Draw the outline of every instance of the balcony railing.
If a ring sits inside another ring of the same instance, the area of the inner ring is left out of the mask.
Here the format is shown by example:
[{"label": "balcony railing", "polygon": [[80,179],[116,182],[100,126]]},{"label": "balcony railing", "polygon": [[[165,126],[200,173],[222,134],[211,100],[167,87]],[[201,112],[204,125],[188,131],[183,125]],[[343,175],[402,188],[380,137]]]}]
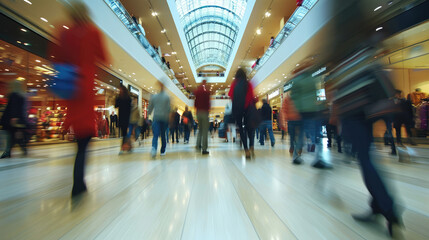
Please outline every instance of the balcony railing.
[{"label": "balcony railing", "polygon": [[298,7],[291,16],[279,33],[274,40],[273,44],[267,49],[263,56],[259,59],[259,63],[255,66],[250,74],[250,77],[253,77],[256,73],[267,61],[278,48],[297,26],[306,15],[317,2],[319,0],[304,0],[302,6]]},{"label": "balcony railing", "polygon": [[144,35],[144,31],[140,24],[138,24],[133,20],[131,16],[124,7],[119,0],[104,0],[105,2],[112,10],[129,30],[136,39],[140,42],[143,47],[161,68],[184,94],[185,96],[189,98],[189,94],[178,81],[174,76],[175,76],[174,72],[168,68],[166,64],[162,62],[162,59],[157,50],[155,50]]}]

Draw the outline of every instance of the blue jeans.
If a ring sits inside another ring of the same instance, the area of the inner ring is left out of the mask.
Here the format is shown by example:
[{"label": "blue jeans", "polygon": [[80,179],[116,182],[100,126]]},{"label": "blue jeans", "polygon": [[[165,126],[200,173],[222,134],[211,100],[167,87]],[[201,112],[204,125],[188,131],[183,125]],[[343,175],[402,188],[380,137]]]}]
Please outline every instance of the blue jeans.
[{"label": "blue jeans", "polygon": [[293,148],[293,159],[295,159],[301,155],[302,151],[304,135],[304,131],[302,121],[288,121],[288,131],[290,136],[290,140],[291,148]]},{"label": "blue jeans", "polygon": [[393,199],[390,194],[389,194],[385,185],[369,154],[371,144],[373,139],[372,132],[372,124],[364,119],[364,117],[357,117],[344,120],[342,125],[343,127],[343,131],[349,136],[353,136],[350,140],[357,153],[357,157],[359,161],[365,185],[372,197],[371,206],[374,213],[380,213],[385,216],[386,219],[391,221],[396,219],[396,214],[394,208]]},{"label": "blue jeans", "polygon": [[322,160],[323,160],[322,150],[323,152],[322,140],[321,127],[322,129],[321,122],[321,121],[317,119],[306,119],[304,120],[303,121],[303,127],[307,137],[307,140],[310,139],[311,143],[315,145],[315,153],[316,151],[315,157],[315,161]]},{"label": "blue jeans", "polygon": [[259,140],[262,146],[264,143],[266,131],[268,128],[269,137],[270,135],[270,139],[272,146],[275,142],[275,140],[272,127],[272,121],[270,120],[265,120],[267,121],[263,121],[260,125],[261,136],[260,136]]},{"label": "blue jeans", "polygon": [[166,148],[166,131],[168,124],[167,122],[161,121],[154,121],[152,125],[153,134],[152,147],[153,149],[157,150],[159,136],[161,136],[161,140],[162,144],[161,149],[161,153],[164,153]]},{"label": "blue jeans", "polygon": [[190,133],[191,130],[189,126],[185,125],[184,128],[184,139],[185,141],[189,141]]},{"label": "blue jeans", "polygon": [[132,124],[130,123],[128,127],[128,131],[127,136],[128,140],[131,136],[133,131],[136,126],[136,124]]}]

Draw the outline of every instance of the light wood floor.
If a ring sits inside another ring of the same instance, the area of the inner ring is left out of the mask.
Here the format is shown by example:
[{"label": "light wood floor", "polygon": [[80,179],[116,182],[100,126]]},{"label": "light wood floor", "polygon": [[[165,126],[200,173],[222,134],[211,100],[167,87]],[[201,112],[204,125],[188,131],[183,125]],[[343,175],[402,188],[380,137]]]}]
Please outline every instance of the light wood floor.
[{"label": "light wood floor", "polygon": [[[166,156],[150,159],[150,141],[135,149],[134,153],[118,156],[119,140],[99,141],[91,144],[86,172],[86,180],[89,192],[77,199],[70,199],[74,153],[74,144],[67,144],[33,147],[28,158],[21,158],[18,148],[13,159],[0,160],[0,239],[235,239],[389,239],[383,218],[375,224],[363,224],[354,221],[349,214],[367,210],[369,197],[362,180],[358,165],[341,154],[325,149],[324,154],[334,165],[334,170],[320,170],[310,167],[314,155],[308,153],[304,154],[305,164],[300,166],[292,165],[288,152],[288,142],[278,139],[275,147],[256,145],[256,159],[245,161],[238,144],[222,142],[216,138],[210,140],[210,155],[202,156],[194,151],[193,137],[190,144],[169,144]],[[405,239],[429,239],[429,164],[424,162],[399,163],[396,158],[388,155],[388,150],[377,144],[374,154],[403,214],[405,226],[403,233]]]}]

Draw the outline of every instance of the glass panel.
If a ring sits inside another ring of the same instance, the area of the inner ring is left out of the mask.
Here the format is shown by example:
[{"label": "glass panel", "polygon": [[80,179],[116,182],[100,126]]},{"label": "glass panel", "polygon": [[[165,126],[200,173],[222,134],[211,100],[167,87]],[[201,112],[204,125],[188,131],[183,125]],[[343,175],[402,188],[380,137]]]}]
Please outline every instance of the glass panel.
[{"label": "glass panel", "polygon": [[247,0],[206,0],[202,1],[198,0],[176,0],[176,6],[180,16],[185,32],[193,32],[189,39],[187,39],[188,45],[191,50],[194,63],[197,68],[207,63],[217,62],[220,65],[226,68],[231,54],[231,50],[235,41],[247,4]]}]

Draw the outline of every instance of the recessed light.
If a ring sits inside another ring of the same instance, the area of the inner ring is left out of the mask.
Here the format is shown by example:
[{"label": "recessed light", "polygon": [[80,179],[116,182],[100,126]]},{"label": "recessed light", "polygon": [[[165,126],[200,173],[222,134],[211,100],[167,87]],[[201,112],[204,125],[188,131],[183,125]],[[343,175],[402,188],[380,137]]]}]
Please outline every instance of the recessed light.
[{"label": "recessed light", "polygon": [[9,71],[9,69],[5,69],[5,71]]},{"label": "recessed light", "polygon": [[382,6],[379,6],[375,8],[374,11],[374,12],[382,8]]},{"label": "recessed light", "polygon": [[119,71],[122,71],[122,69],[119,69]]},{"label": "recessed light", "polygon": [[65,25],[63,25],[63,28],[68,29],[69,29],[69,27]]},{"label": "recessed light", "polygon": [[21,44],[22,42],[21,41],[17,41],[17,43]]},{"label": "recessed light", "polygon": [[378,31],[379,31],[383,29],[383,27],[379,27],[375,30]]},{"label": "recessed light", "polygon": [[133,73],[131,74],[135,75],[137,74]]},{"label": "recessed light", "polygon": [[45,22],[47,22],[49,21],[45,18],[41,17],[40,19]]},{"label": "recessed light", "polygon": [[256,31],[256,32],[259,36],[261,33],[261,29],[258,28]]},{"label": "recessed light", "polygon": [[158,13],[154,11],[152,12],[152,16],[158,16]]},{"label": "recessed light", "polygon": [[161,32],[161,33],[165,33],[166,31],[166,29],[162,29]]},{"label": "recessed light", "polygon": [[168,40],[167,45],[171,45],[171,42],[169,41]]},{"label": "recessed light", "polygon": [[32,5],[32,2],[28,0],[25,0],[23,1],[29,4]]},{"label": "recessed light", "polygon": [[271,14],[268,10],[265,14],[265,17],[270,17],[271,15]]},{"label": "recessed light", "polygon": [[176,60],[176,62],[180,62],[180,60]]},{"label": "recessed light", "polygon": [[51,28],[55,28],[55,26],[51,24],[50,25]]},{"label": "recessed light", "polygon": [[297,67],[301,65],[300,64],[296,64]]},{"label": "recessed light", "polygon": [[173,55],[174,55],[178,54],[175,52],[170,53]]},{"label": "recessed light", "polygon": [[27,30],[23,28],[19,29],[24,32],[27,32]]},{"label": "recessed light", "polygon": [[42,61],[38,60],[34,60],[39,63]]}]

